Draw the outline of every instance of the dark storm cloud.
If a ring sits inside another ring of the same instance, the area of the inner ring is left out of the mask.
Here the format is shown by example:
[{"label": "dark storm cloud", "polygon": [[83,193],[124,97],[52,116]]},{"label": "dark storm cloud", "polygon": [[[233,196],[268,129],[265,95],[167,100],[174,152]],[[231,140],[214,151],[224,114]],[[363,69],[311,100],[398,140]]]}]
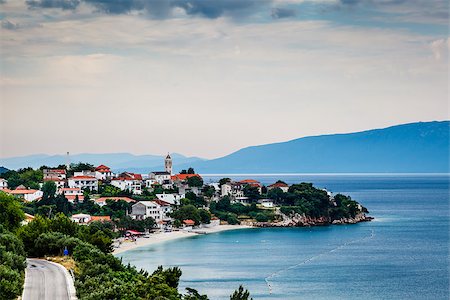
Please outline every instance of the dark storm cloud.
[{"label": "dark storm cloud", "polygon": [[183,8],[188,15],[198,15],[203,16],[209,18],[216,18],[225,15],[236,17],[253,14],[257,11],[262,7],[272,2],[268,0],[247,0],[245,1],[239,0],[171,0],[173,6]]},{"label": "dark storm cloud", "polygon": [[297,14],[295,9],[285,8],[273,8],[271,14],[272,18],[276,19],[280,19],[285,18],[295,17]]},{"label": "dark storm cloud", "polygon": [[126,14],[135,11],[141,11],[147,13],[151,16],[157,18],[165,18],[169,16],[172,9],[177,8],[182,8],[188,15],[199,16],[213,19],[225,15],[235,17],[250,15],[258,12],[264,6],[271,3],[273,0],[27,0],[26,2],[29,8],[49,8],[76,9],[82,1],[92,6],[98,11],[110,14]]},{"label": "dark storm cloud", "polygon": [[72,10],[76,8],[77,8],[80,3],[80,0],[27,0],[26,3],[27,4],[29,8],[59,8],[65,10]]}]

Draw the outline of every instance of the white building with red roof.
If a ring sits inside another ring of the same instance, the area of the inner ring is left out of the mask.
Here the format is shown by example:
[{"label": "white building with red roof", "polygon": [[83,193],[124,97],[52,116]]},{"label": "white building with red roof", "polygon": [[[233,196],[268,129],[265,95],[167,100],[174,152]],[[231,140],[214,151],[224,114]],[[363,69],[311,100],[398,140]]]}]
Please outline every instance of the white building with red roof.
[{"label": "white building with red roof", "polygon": [[143,182],[142,175],[133,173],[126,172],[121,174],[120,173],[119,177],[113,178],[111,181],[111,185],[112,185],[122,190],[128,190],[135,194],[139,195],[142,194],[142,186]]},{"label": "white building with red roof", "polygon": [[268,186],[267,187],[268,191],[269,190],[276,188],[280,188],[283,192],[288,192],[289,186],[289,185],[281,181],[277,181],[277,182]]},{"label": "white building with red roof", "polygon": [[159,200],[155,200],[153,201],[140,201],[132,206],[132,211],[130,215],[133,219],[142,220],[150,217],[154,219],[158,226],[161,228],[165,222],[171,221],[171,218],[167,215],[172,212],[172,208],[169,203]]},{"label": "white building with red roof", "polygon": [[41,199],[43,195],[43,192],[39,190],[22,188],[23,187],[20,187],[14,190],[4,189],[3,192],[5,192],[18,198],[20,198],[28,202],[35,201],[37,201]]},{"label": "white building with red roof", "polygon": [[98,179],[92,176],[78,175],[79,176],[74,176],[68,179],[68,184],[69,188],[80,188],[81,190],[88,189],[92,191],[97,191],[98,189]]},{"label": "white building with red roof", "polygon": [[67,200],[72,203],[74,203],[77,198],[79,202],[83,202],[84,200],[84,196],[83,192],[81,188],[75,187],[77,188],[61,188],[59,189],[59,193],[64,195]]},{"label": "white building with red roof", "polygon": [[67,178],[66,175],[67,173],[65,169],[43,169],[43,177],[44,181],[47,179],[59,179],[64,180]]},{"label": "white building with red roof", "polygon": [[99,166],[95,168],[95,177],[100,180],[105,180],[110,179],[113,177],[113,173],[110,169],[110,168],[104,165],[99,165]]}]

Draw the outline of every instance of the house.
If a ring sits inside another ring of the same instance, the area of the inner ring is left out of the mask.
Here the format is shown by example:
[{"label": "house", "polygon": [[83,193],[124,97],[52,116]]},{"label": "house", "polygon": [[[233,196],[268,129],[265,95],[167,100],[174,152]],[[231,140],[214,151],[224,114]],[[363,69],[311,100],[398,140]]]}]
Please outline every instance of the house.
[{"label": "house", "polygon": [[239,196],[241,197],[233,197],[231,201],[231,203],[242,203],[240,204],[248,205],[252,203],[253,202],[250,198],[243,196]]},{"label": "house", "polygon": [[111,181],[111,185],[112,185],[122,190],[128,190],[134,194],[138,194],[138,195],[142,194],[142,176],[143,175],[126,172],[123,173],[118,176],[120,177],[113,178]]},{"label": "house", "polygon": [[95,177],[95,171],[87,170],[84,170],[80,171],[74,172],[74,176],[84,176]]},{"label": "house", "polygon": [[43,169],[43,177],[44,181],[47,179],[54,179],[56,178],[61,179],[63,180],[67,178],[66,175],[67,174],[65,169]]},{"label": "house", "polygon": [[50,181],[54,182],[58,190],[59,189],[64,187],[66,183],[66,179],[62,179],[58,177],[46,177],[48,178],[44,178],[43,181],[46,182]]},{"label": "house", "polygon": [[78,175],[79,176],[74,176],[68,179],[68,184],[69,188],[79,188],[83,190],[86,189],[93,191],[97,191],[98,189],[98,179],[92,176]]},{"label": "house", "polygon": [[198,174],[176,174],[171,176],[171,179],[174,184],[179,183],[186,183],[188,179],[188,178],[192,177],[196,177],[203,178]]},{"label": "house", "polygon": [[113,176],[113,174],[109,167],[108,167],[104,165],[99,165],[99,166],[95,168],[95,177],[100,180],[107,180],[112,178]]},{"label": "house", "polygon": [[243,186],[242,187],[242,189],[246,186],[257,187],[260,194],[261,194],[262,190],[262,185],[259,181],[252,179],[246,179],[244,180],[239,181],[235,184]]},{"label": "house", "polygon": [[244,197],[244,191],[243,193],[244,187],[244,185],[237,183],[233,182],[229,182],[221,185],[221,195],[222,197],[227,196],[229,196],[233,198],[237,198]]},{"label": "house", "polygon": [[150,189],[153,188],[154,185],[158,185],[159,183],[155,180],[157,179],[147,178],[145,180],[145,184],[146,188]]},{"label": "house", "polygon": [[76,214],[71,216],[71,220],[76,223],[81,224],[87,224],[91,221],[92,217],[88,214]]},{"label": "house", "polygon": [[6,179],[2,178],[0,178],[0,190],[7,189],[8,187],[8,181]]},{"label": "house", "polygon": [[110,200],[115,202],[120,201],[125,201],[128,203],[136,202],[136,200],[134,200],[128,197],[100,197],[102,198],[95,199],[95,203],[99,205],[101,207],[107,204],[107,200]]},{"label": "house", "polygon": [[186,219],[188,220],[183,220],[183,223],[184,229],[193,229],[191,228],[195,225],[195,221],[194,221],[190,219]]},{"label": "house", "polygon": [[157,199],[168,203],[172,205],[180,205],[180,200],[184,198],[185,198],[185,194],[168,194],[164,193],[162,194],[156,194]]},{"label": "house", "polygon": [[145,219],[149,217],[153,218],[157,224],[160,224],[159,221],[169,221],[172,219],[167,215],[173,211],[169,203],[159,200],[155,200],[153,201],[140,201],[133,205],[131,214],[130,214],[132,218],[137,220],[141,220]]},{"label": "house", "polygon": [[164,186],[165,185],[170,185],[172,184],[171,179],[171,175],[169,172],[163,171],[154,171],[149,174],[149,179],[153,179],[157,183]]},{"label": "house", "polygon": [[61,188],[59,189],[59,193],[64,195],[67,200],[72,203],[74,203],[77,198],[79,202],[83,202],[84,200],[84,196],[83,192],[81,188],[75,187],[77,188]]},{"label": "house", "polygon": [[288,192],[289,186],[289,185],[283,182],[279,181],[277,181],[277,182],[268,186],[267,189],[270,190],[276,188],[280,188],[284,193]]},{"label": "house", "polygon": [[258,203],[265,208],[273,208],[274,206],[273,200],[269,199],[262,199],[258,200]]},{"label": "house", "polygon": [[37,201],[41,199],[43,195],[43,192],[39,190],[29,189],[24,188],[26,187],[20,186],[14,190],[4,189],[3,191],[9,194],[17,197],[23,199],[28,202],[35,201]]}]

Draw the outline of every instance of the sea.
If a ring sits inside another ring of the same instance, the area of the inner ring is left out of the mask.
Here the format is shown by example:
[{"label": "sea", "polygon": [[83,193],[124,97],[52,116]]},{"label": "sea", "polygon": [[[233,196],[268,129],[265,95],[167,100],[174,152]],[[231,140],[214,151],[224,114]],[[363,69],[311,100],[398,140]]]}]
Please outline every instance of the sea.
[{"label": "sea", "polygon": [[374,221],[350,225],[335,225],[327,227],[243,229],[198,236],[135,249],[120,254],[124,262],[152,272],[159,265],[166,267],[179,266],[183,273],[180,282],[179,290],[184,293],[187,286],[193,288],[213,299],[229,299],[231,293],[241,284],[249,291],[254,299],[449,299],[449,174],[348,174],[220,175],[203,175],[205,182],[213,182],[227,176],[235,180],[251,178],[268,185],[279,179],[288,183],[311,182],[334,193],[348,194],[368,209]]}]

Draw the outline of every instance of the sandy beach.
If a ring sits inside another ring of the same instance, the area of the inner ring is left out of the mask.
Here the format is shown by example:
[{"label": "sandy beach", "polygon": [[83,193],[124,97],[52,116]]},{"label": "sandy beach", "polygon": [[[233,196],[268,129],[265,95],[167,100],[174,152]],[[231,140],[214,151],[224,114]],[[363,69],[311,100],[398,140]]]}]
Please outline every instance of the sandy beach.
[{"label": "sandy beach", "polygon": [[[122,242],[118,248],[114,248],[113,255],[114,255],[130,250],[145,246],[152,245],[168,241],[195,236],[201,234],[209,234],[224,231],[241,229],[252,228],[251,226],[239,225],[219,225],[214,227],[208,228],[204,228],[194,229],[191,231],[186,231],[182,230],[169,232],[165,232],[150,234],[148,238],[137,238],[135,242],[126,240]],[[119,242],[115,241],[115,246],[117,246]]]}]

